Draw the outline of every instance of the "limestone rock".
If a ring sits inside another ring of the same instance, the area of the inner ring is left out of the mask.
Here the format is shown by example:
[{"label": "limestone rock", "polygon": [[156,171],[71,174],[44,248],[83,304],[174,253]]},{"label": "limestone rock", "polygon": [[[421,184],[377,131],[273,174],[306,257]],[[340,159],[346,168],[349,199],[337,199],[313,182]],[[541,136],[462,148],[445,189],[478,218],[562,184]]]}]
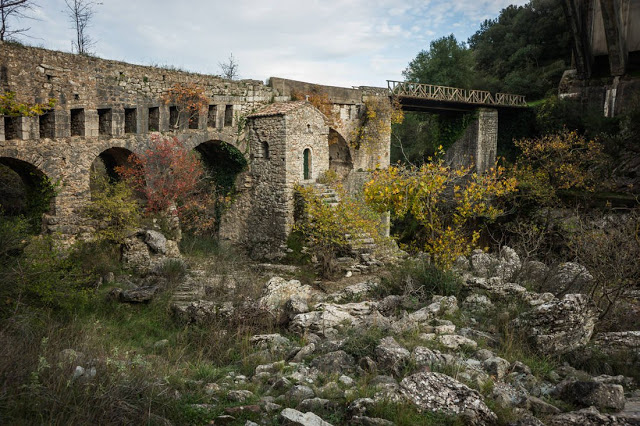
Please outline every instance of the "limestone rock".
[{"label": "limestone rock", "polygon": [[613,384],[607,384],[590,381],[569,381],[562,382],[557,386],[558,392],[558,398],[575,405],[582,407],[586,407],[595,406],[597,409],[619,411],[624,408],[625,402],[624,390],[621,385]]},{"label": "limestone rock", "polygon": [[528,396],[526,403],[526,407],[533,413],[539,415],[543,415],[558,414],[562,411],[553,405],[550,404],[541,399],[534,396]]},{"label": "limestone rock", "polygon": [[489,374],[495,377],[499,380],[502,380],[506,375],[510,367],[510,362],[502,358],[494,356],[483,361],[482,365],[484,370]]},{"label": "limestone rock", "polygon": [[620,426],[627,425],[627,423],[621,420],[619,420],[614,416],[600,413],[594,406],[580,410],[561,414],[551,417],[547,422],[547,426]]},{"label": "limestone rock", "polygon": [[297,403],[301,402],[308,399],[314,398],[315,394],[311,388],[307,386],[303,385],[294,386],[286,392],[285,397],[288,400]]},{"label": "limestone rock", "polygon": [[310,356],[315,352],[316,348],[316,347],[315,343],[308,343],[310,344],[306,345],[300,349],[292,359],[293,362],[301,362],[306,358]]},{"label": "limestone rock", "polygon": [[319,398],[312,398],[306,399],[299,403],[296,409],[302,412],[313,412],[333,410],[337,408],[338,403],[329,399]]},{"label": "limestone rock", "polygon": [[331,352],[316,358],[312,361],[311,366],[326,374],[337,373],[345,373],[351,371],[356,367],[353,359],[350,355],[340,349],[339,351]]},{"label": "limestone rock", "polygon": [[441,335],[437,337],[437,341],[442,345],[448,349],[455,350],[465,347],[475,350],[477,347],[477,342],[469,338],[458,335]]},{"label": "limestone rock", "polygon": [[550,275],[546,280],[545,287],[557,294],[561,292],[566,293],[574,291],[583,291],[587,285],[593,281],[593,277],[585,267],[579,264],[571,262],[567,262],[559,265]]},{"label": "limestone rock", "polygon": [[246,401],[254,396],[254,395],[251,391],[245,390],[233,390],[228,392],[226,396],[230,401],[242,403],[246,402]]},{"label": "limestone rock", "polygon": [[366,282],[357,283],[346,287],[342,290],[329,296],[329,299],[337,303],[349,301],[358,301],[362,300],[378,286],[377,282],[371,281],[364,281]]},{"label": "limestone rock", "polygon": [[137,237],[133,236],[126,239],[123,246],[122,260],[125,266],[143,275],[149,273],[151,266],[151,257],[148,246]]},{"label": "limestone rock", "polygon": [[154,253],[167,254],[168,250],[167,245],[167,240],[165,236],[160,232],[153,230],[144,230],[144,241]]},{"label": "limestone rock", "polygon": [[303,413],[299,411],[289,408],[285,408],[280,414],[283,421],[282,424],[286,425],[299,426],[332,426],[331,424],[325,421],[321,418],[315,414],[311,412]]},{"label": "limestone rock", "polygon": [[421,372],[404,378],[400,383],[400,391],[404,397],[422,411],[442,411],[451,415],[463,416],[470,425],[488,425],[496,423],[497,417],[484,403],[479,393],[454,379],[444,374],[432,372]]},{"label": "limestone rock", "polygon": [[426,366],[430,366],[434,364],[438,364],[442,365],[451,363],[454,361],[454,357],[448,354],[443,354],[439,351],[430,349],[425,347],[418,346],[413,349],[411,355],[411,359],[417,366],[421,367]]},{"label": "limestone rock", "polygon": [[128,290],[124,290],[119,293],[119,301],[127,303],[147,303],[153,299],[159,290],[159,286],[145,286],[132,289]]},{"label": "limestone rock", "polygon": [[203,324],[208,322],[215,318],[218,308],[216,303],[209,301],[200,300],[187,303],[175,303],[171,305],[172,312],[180,322],[188,324],[192,323],[197,324]]},{"label": "limestone rock", "polygon": [[405,348],[398,344],[394,338],[389,336],[381,339],[380,344],[376,347],[375,352],[377,360],[379,366],[392,372],[397,375],[399,375],[401,371],[409,360],[410,356],[410,352]]},{"label": "limestone rock", "polygon": [[284,307],[288,300],[295,296],[307,301],[311,298],[313,291],[309,285],[302,285],[300,281],[296,280],[286,280],[280,277],[274,277],[269,280],[264,289],[261,297],[258,302],[258,305],[262,308],[267,309],[273,312],[281,310]]},{"label": "limestone rock", "polygon": [[470,259],[471,269],[475,276],[482,277],[486,277],[490,276],[492,272],[494,272],[496,263],[495,259],[489,254],[480,249],[477,249],[472,252]]},{"label": "limestone rock", "polygon": [[289,326],[292,331],[299,334],[305,334],[310,332],[325,336],[333,334],[346,325],[355,326],[359,326],[376,325],[383,328],[390,322],[377,311],[377,304],[374,302],[359,302],[361,303],[334,304],[322,303],[316,306],[314,311],[296,315],[291,322]]},{"label": "limestone rock", "polygon": [[542,304],[519,316],[514,323],[517,327],[522,327],[529,336],[535,348],[542,353],[556,355],[567,353],[586,344],[592,335],[599,312],[596,306],[586,295],[578,294],[567,294],[560,300],[556,299],[551,302]]},{"label": "limestone rock", "polygon": [[271,334],[255,335],[250,338],[249,341],[253,346],[261,350],[266,350],[272,353],[277,353],[284,354],[290,349],[292,345],[291,341],[287,338],[280,335],[281,334]]},{"label": "limestone rock", "polygon": [[594,347],[599,351],[608,355],[616,356],[617,355],[627,355],[631,360],[635,354],[636,359],[640,359],[640,331],[624,331],[622,332],[616,332],[598,333],[591,342]]},{"label": "limestone rock", "polygon": [[473,293],[465,299],[463,303],[463,307],[471,312],[476,313],[483,313],[492,310],[494,306],[490,299],[486,296],[475,293]]},{"label": "limestone rock", "polygon": [[292,320],[295,316],[299,314],[308,312],[309,310],[308,304],[306,299],[298,295],[293,295],[287,301],[284,306],[284,312],[289,320]]}]

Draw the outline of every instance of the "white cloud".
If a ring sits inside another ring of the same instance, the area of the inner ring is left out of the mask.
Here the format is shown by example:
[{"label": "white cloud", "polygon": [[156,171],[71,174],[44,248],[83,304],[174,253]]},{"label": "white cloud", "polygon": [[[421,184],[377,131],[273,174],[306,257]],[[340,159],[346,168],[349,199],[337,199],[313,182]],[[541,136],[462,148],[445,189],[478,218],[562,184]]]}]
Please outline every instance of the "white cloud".
[{"label": "white cloud", "polygon": [[[511,2],[506,0],[279,0],[273,3],[262,0],[192,0],[185,2],[170,0],[102,0],[103,5],[95,7],[95,17],[89,32],[96,40],[96,53],[101,56],[138,63],[171,64],[200,72],[219,73],[218,62],[225,61],[231,51],[238,61],[242,77],[263,80],[273,75],[333,85],[386,85],[386,79],[397,79],[410,60],[434,38],[454,33],[460,41],[464,41],[479,28],[481,22],[488,17],[494,17]],[[63,13],[64,0],[47,0],[37,13],[40,22],[31,26],[35,42],[48,48],[69,50],[73,33]],[[515,0],[520,5],[526,0]]]}]

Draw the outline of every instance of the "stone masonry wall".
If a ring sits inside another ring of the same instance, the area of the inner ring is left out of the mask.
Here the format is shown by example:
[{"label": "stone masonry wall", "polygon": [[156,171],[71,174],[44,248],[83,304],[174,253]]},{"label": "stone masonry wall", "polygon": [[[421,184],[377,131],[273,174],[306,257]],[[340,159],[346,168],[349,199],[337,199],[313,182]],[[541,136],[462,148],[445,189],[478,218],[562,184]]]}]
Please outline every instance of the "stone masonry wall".
[{"label": "stone masonry wall", "polygon": [[[265,105],[289,100],[291,81],[272,78],[270,87],[256,80],[229,81],[219,77],[127,63],[0,42],[0,91],[14,91],[19,102],[39,103],[56,98],[55,110],[40,117],[0,117],[0,162],[15,167],[19,160],[34,166],[59,185],[53,210],[45,219],[45,230],[70,237],[91,235],[92,224],[84,218],[83,210],[90,199],[90,172],[92,163],[104,152],[118,147],[133,153],[143,153],[154,135],[176,136],[190,150],[208,141],[221,141],[234,145],[249,158],[249,169],[238,177],[235,201],[220,223],[220,237],[252,246],[257,255],[263,256],[285,241],[293,224],[293,185],[303,180],[303,149],[310,148],[312,181],[329,168],[328,127],[322,114],[310,105],[278,115],[248,121],[245,129],[245,117]],[[349,148],[354,167],[362,169],[388,164],[388,141],[376,152],[354,149],[349,138],[362,121],[365,90],[312,85],[317,89],[331,93],[334,110],[341,122],[335,130]],[[162,96],[176,84],[193,84],[202,88],[210,103],[190,126],[186,122],[179,128],[172,127],[172,106],[163,104]]]},{"label": "stone masonry wall", "polygon": [[496,160],[498,128],[498,111],[494,109],[481,108],[476,111],[477,116],[467,127],[464,133],[446,152],[445,161],[454,167],[467,166],[475,165],[475,172],[483,173],[494,165]]},{"label": "stone masonry wall", "polygon": [[[45,102],[50,98],[56,99],[55,111],[41,117],[0,117],[0,156],[20,160],[35,166],[60,185],[53,214],[45,219],[46,228],[51,232],[73,235],[91,232],[91,228],[83,220],[82,210],[90,198],[89,181],[91,163],[103,152],[113,147],[124,148],[134,153],[141,153],[148,147],[150,135],[156,130],[177,136],[189,149],[209,140],[220,140],[234,145],[244,152],[239,118],[263,104],[275,100],[273,90],[255,80],[230,81],[217,77],[138,65],[0,42],[0,90],[15,92],[20,102]],[[196,128],[169,131],[169,105],[163,105],[162,97],[174,84],[195,84],[203,88],[211,106],[199,114]],[[225,121],[225,111],[231,112],[231,123]],[[157,124],[148,120],[156,114]],[[6,132],[5,123],[9,124],[12,131]]]}]

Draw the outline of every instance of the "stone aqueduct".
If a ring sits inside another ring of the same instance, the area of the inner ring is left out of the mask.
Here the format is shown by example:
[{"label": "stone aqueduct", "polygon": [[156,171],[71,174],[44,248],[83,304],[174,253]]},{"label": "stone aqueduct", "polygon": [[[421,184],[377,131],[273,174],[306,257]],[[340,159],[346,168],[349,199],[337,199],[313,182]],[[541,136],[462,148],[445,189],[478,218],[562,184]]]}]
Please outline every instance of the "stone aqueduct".
[{"label": "stone aqueduct", "polygon": [[[47,232],[58,233],[71,237],[91,232],[92,228],[81,212],[90,199],[90,170],[96,159],[119,164],[131,153],[140,153],[149,147],[150,136],[159,132],[176,136],[190,149],[199,148],[204,155],[208,144],[230,144],[244,154],[250,166],[237,180],[239,192],[236,205],[223,220],[221,234],[244,243],[261,242],[268,246],[280,242],[291,225],[293,185],[299,181],[315,179],[324,169],[335,168],[349,186],[363,180],[360,171],[389,162],[389,143],[384,143],[376,150],[358,150],[351,147],[349,137],[361,122],[364,98],[374,94],[370,88],[352,89],[320,86],[272,77],[268,84],[253,80],[230,81],[219,77],[126,63],[0,42],[0,91],[14,91],[21,102],[45,102],[50,98],[56,99],[55,110],[39,117],[0,117],[0,163],[11,168],[27,182],[34,173],[42,173],[52,181],[61,183],[50,213],[43,218],[43,229]],[[175,84],[194,84],[204,89],[210,105],[200,113],[198,119],[178,129],[174,128],[175,108],[162,102],[162,95]],[[329,128],[322,114],[305,102],[289,103],[293,91],[301,93],[323,92],[330,97],[334,114],[340,115],[339,124]],[[301,162],[304,149],[315,152],[313,176],[307,176],[292,162]],[[271,144],[270,165],[266,168],[262,148]],[[274,233],[274,227],[281,230],[276,238],[264,237]],[[305,146],[296,147],[296,141],[304,141]],[[265,241],[250,241],[257,238]]]},{"label": "stone aqueduct", "polygon": [[[372,97],[384,102],[396,94],[387,89],[370,87],[346,88],[319,85],[272,77],[267,84],[254,80],[231,81],[216,76],[191,73],[173,69],[144,66],[0,42],[0,92],[15,92],[19,102],[40,103],[56,98],[54,110],[38,117],[0,117],[0,164],[9,167],[27,184],[39,173],[60,184],[50,212],[43,217],[43,230],[73,239],[94,232],[82,211],[91,199],[91,170],[98,162],[107,168],[123,164],[131,153],[138,154],[146,151],[153,135],[163,134],[177,137],[187,148],[198,150],[206,162],[215,167],[220,146],[233,147],[242,153],[248,162],[248,168],[237,176],[235,201],[220,220],[220,237],[247,246],[258,257],[279,250],[293,225],[295,183],[312,183],[326,170],[335,170],[348,190],[355,190],[363,184],[372,168],[389,165],[390,155],[390,131],[378,133],[379,142],[361,149],[355,148],[356,129],[366,125],[365,102]],[[478,110],[476,117],[463,136],[447,153],[453,163],[474,163],[478,172],[494,163],[497,144],[498,116],[497,107],[466,102],[415,98],[406,94],[398,97],[403,109],[454,111]],[[163,103],[163,95],[176,84],[199,86],[210,101],[196,119],[177,126],[177,106]],[[306,101],[291,101],[293,94],[319,94],[327,97],[331,110],[330,119]],[[435,87],[444,90],[462,90]]]}]

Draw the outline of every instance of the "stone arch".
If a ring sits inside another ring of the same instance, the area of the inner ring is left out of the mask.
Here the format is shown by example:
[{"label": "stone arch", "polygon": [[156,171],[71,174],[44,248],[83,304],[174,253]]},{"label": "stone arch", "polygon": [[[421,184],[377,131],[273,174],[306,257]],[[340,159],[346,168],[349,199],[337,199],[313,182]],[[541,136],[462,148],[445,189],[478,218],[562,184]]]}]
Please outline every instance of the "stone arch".
[{"label": "stone arch", "polygon": [[193,148],[198,154],[212,183],[220,190],[226,194],[233,192],[236,179],[239,174],[247,168],[248,163],[246,158],[240,150],[235,146],[222,140],[209,140],[201,143]]},{"label": "stone arch", "polygon": [[119,181],[120,177],[116,171],[116,167],[130,164],[130,156],[135,153],[126,148],[116,146],[104,150],[97,155],[92,162],[90,167],[89,186],[92,194],[106,183],[113,183]]},{"label": "stone arch", "polygon": [[243,153],[245,160],[250,160],[246,154],[246,146],[244,145],[245,141],[238,141],[236,135],[228,132],[214,131],[210,131],[205,133],[185,134],[184,137],[178,136],[185,147],[190,150],[194,150],[198,151],[197,148],[203,144],[211,142],[223,143],[235,148],[241,153]]},{"label": "stone arch", "polygon": [[43,227],[43,215],[55,215],[55,191],[49,176],[40,168],[30,162],[7,156],[0,156],[0,216],[24,216],[28,221],[33,231],[38,233]]},{"label": "stone arch", "polygon": [[339,132],[330,127],[328,140],[329,144],[329,169],[337,173],[340,179],[344,179],[353,169],[353,162],[350,149],[344,137]]}]

